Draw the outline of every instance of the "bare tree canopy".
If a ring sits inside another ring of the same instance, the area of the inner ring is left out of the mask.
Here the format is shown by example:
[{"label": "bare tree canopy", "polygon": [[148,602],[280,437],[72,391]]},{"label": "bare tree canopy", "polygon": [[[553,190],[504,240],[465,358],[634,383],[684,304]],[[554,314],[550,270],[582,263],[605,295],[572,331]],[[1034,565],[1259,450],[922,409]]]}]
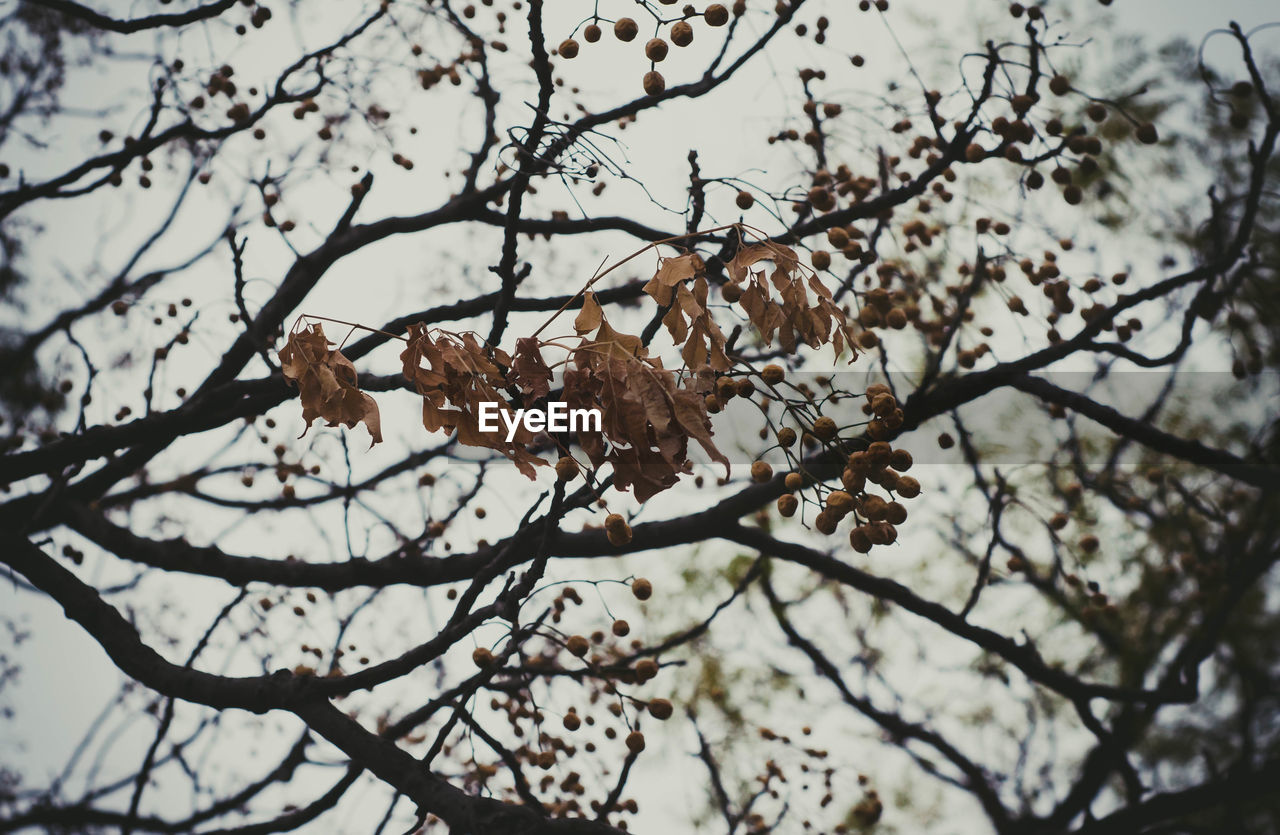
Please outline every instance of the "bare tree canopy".
[{"label": "bare tree canopy", "polygon": [[1280,833],[1280,454],[1275,405],[1280,394],[1280,24],[1228,19],[1230,2],[763,0],[684,5],[674,0],[135,0],[0,0],[0,565],[0,832],[117,833],[1000,833]]}]

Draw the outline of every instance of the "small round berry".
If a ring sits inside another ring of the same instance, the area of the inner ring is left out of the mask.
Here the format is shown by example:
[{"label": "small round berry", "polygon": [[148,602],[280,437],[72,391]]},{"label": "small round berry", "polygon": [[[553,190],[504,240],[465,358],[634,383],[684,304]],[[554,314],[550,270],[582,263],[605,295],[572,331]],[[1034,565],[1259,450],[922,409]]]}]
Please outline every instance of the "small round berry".
[{"label": "small round berry", "polygon": [[575,40],[570,38],[562,41],[557,50],[559,55],[566,59],[571,59],[577,56],[579,52],[579,43]]},{"label": "small round berry", "polygon": [[645,49],[646,56],[650,61],[657,62],[663,61],[667,56],[669,48],[666,41],[660,38],[652,38],[647,43]]},{"label": "small round berry", "polygon": [[650,701],[648,705],[649,713],[655,718],[661,720],[669,719],[673,714],[673,705],[669,700],[662,698],[657,698]]},{"label": "small round berry", "polygon": [[738,192],[735,201],[738,208],[745,211],[751,208],[754,204],[754,198],[752,194],[744,190]]},{"label": "small round berry", "polygon": [[643,78],[643,88],[648,95],[655,96],[661,94],[665,89],[665,79],[657,70],[646,72]]},{"label": "small round berry", "polygon": [[694,37],[694,32],[692,26],[686,21],[682,20],[674,24],[670,31],[670,36],[673,43],[679,47],[686,47],[691,43]]},{"label": "small round berry", "polygon": [[817,419],[813,426],[813,432],[814,436],[823,441],[831,440],[838,433],[838,427],[834,419],[828,416],[822,416]]},{"label": "small round berry", "polygon": [[574,458],[567,456],[563,456],[556,462],[555,469],[558,480],[562,482],[567,482],[573,480],[579,473],[579,466]]},{"label": "small round berry", "polygon": [[776,364],[769,364],[764,367],[761,372],[761,377],[764,382],[769,385],[779,385],[785,378],[785,373],[782,367]]},{"label": "small round berry", "polygon": [[632,594],[639,600],[647,600],[652,596],[653,590],[651,582],[645,578],[637,578],[631,585]]},{"label": "small round berry", "polygon": [[752,481],[759,483],[763,483],[769,481],[773,476],[773,472],[772,468],[767,462],[761,461],[756,461],[751,465],[750,472]]},{"label": "small round berry", "polygon": [[632,731],[626,738],[625,743],[628,750],[634,754],[638,754],[644,750],[645,746],[645,739],[643,734],[639,731]]},{"label": "small round berry", "polygon": [[628,42],[634,40],[638,33],[638,25],[634,19],[625,17],[618,20],[614,25],[614,32],[616,37],[621,41]]}]

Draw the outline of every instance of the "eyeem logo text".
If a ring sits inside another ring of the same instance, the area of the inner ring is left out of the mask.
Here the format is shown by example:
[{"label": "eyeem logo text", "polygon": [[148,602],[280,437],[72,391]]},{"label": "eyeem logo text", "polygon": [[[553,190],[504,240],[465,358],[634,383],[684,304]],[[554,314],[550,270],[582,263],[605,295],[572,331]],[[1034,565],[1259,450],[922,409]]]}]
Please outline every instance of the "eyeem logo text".
[{"label": "eyeem logo text", "polygon": [[602,415],[598,409],[571,409],[563,401],[550,401],[545,410],[533,409],[516,409],[514,413],[501,409],[496,402],[486,402],[479,404],[478,427],[481,432],[500,432],[499,421],[506,425],[506,442],[511,442],[520,426],[532,432],[548,431],[553,432],[602,431]]}]

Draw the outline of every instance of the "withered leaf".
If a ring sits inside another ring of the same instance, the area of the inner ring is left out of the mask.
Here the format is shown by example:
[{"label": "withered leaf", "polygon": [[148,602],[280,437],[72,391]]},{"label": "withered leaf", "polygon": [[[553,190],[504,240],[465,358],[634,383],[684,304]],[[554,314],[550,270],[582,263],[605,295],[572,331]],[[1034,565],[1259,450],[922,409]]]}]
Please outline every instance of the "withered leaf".
[{"label": "withered leaf", "polygon": [[517,340],[515,354],[510,364],[511,369],[508,375],[509,382],[518,387],[524,395],[531,396],[536,401],[548,396],[553,375],[542,356],[538,339],[525,337]]},{"label": "withered leaf", "polygon": [[574,324],[575,331],[580,335],[590,332],[598,328],[603,320],[603,312],[592,291],[585,291],[584,296],[583,307],[575,319]]},{"label": "withered leaf", "polygon": [[359,390],[355,367],[340,351],[332,350],[320,324],[315,322],[291,334],[278,354],[284,377],[299,387],[306,427],[303,436],[316,418],[324,418],[329,426],[343,425],[351,429],[358,423],[364,423],[371,436],[371,446],[382,441],[379,409],[373,398]]},{"label": "withered leaf", "polygon": [[[423,398],[423,424],[427,430],[453,433],[460,444],[497,450],[514,462],[519,470],[531,479],[536,478],[535,465],[547,465],[546,461],[529,452],[527,446],[535,437],[520,423],[511,441],[506,440],[506,423],[499,418],[500,432],[481,432],[479,418],[482,404],[492,403],[509,418],[515,411],[500,390],[509,383],[503,369],[491,359],[480,339],[473,334],[434,333],[423,324],[410,326],[406,347],[401,356],[404,374]],[[533,387],[546,386],[551,374],[547,369],[545,379],[539,371],[540,354],[536,360],[526,351],[523,363],[529,370],[528,384]],[[494,352],[500,361],[514,367],[516,360]]]},{"label": "withered leaf", "polygon": [[671,302],[672,289],[682,282],[693,277],[705,268],[703,259],[694,252],[679,256],[663,259],[657,272],[646,284],[643,289],[660,305],[665,306]]}]

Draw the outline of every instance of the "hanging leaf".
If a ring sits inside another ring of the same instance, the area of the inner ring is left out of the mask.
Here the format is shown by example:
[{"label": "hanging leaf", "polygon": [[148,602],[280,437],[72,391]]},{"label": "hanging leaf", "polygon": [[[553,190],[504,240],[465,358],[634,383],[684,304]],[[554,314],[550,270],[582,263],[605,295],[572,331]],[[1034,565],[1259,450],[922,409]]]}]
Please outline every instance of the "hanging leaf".
[{"label": "hanging leaf", "polygon": [[657,272],[646,284],[643,289],[660,305],[665,306],[671,303],[672,288],[700,273],[706,268],[703,259],[694,252],[685,255],[663,259]]},{"label": "hanging leaf", "polygon": [[[520,423],[509,442],[507,438],[507,419],[514,417],[514,408],[501,391],[509,382],[503,368],[490,357],[481,340],[473,333],[458,334],[434,333],[423,324],[410,326],[406,347],[401,356],[404,374],[423,398],[423,424],[427,431],[452,433],[460,444],[496,450],[506,456],[530,479],[536,478],[535,466],[548,464],[545,460],[530,453],[527,447],[534,439],[534,434]],[[516,348],[521,364],[528,372],[527,382],[533,391],[549,387],[550,372],[537,354],[535,341],[531,355],[528,346]],[[482,411],[487,404],[493,404],[500,414],[497,432],[481,431],[480,423]],[[495,355],[504,364],[515,366],[517,361],[503,353],[494,351]]]},{"label": "hanging leaf", "polygon": [[329,426],[343,425],[353,429],[357,423],[364,423],[372,438],[370,446],[382,441],[379,409],[373,398],[359,390],[355,366],[337,350],[332,350],[320,324],[316,323],[292,333],[278,354],[284,378],[298,386],[303,407],[303,418],[306,423],[305,435],[315,418],[324,418]]},{"label": "hanging leaf", "polygon": [[575,331],[580,335],[590,332],[599,327],[603,319],[603,312],[592,291],[585,291],[584,296],[583,308],[575,319],[574,324]]}]

